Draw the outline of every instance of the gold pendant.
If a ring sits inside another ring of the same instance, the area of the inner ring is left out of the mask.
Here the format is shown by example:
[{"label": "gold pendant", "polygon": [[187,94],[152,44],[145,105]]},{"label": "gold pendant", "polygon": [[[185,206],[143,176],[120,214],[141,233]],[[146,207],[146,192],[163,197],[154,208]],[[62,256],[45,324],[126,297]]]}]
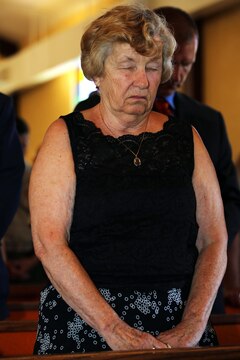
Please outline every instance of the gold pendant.
[{"label": "gold pendant", "polygon": [[139,166],[141,166],[141,162],[140,158],[136,156],[134,159],[134,165],[138,167]]}]

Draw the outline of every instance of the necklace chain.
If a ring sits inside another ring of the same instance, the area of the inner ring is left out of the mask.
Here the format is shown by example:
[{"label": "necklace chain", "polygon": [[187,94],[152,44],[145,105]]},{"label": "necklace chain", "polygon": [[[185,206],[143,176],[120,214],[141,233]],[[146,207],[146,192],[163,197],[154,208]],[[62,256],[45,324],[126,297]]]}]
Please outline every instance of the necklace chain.
[{"label": "necklace chain", "polygon": [[119,143],[123,146],[134,155],[134,159],[133,162],[136,167],[142,166],[141,165],[141,160],[138,155],[139,155],[140,150],[144,139],[145,137],[146,132],[148,123],[148,120],[147,120],[144,132],[141,139],[138,149],[136,153],[119,139],[118,137],[116,138],[116,136],[109,127],[104,120],[102,114],[101,115],[100,105],[99,107],[99,111],[101,119],[106,128],[108,129],[113,136],[115,138],[117,139]]}]

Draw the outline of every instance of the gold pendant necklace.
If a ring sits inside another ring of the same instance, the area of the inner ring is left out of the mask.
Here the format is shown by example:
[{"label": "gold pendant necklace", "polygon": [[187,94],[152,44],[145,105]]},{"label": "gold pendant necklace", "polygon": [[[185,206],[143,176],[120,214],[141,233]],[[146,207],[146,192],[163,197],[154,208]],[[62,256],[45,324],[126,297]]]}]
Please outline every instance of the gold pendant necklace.
[{"label": "gold pendant necklace", "polygon": [[99,109],[100,117],[102,121],[105,126],[110,132],[113,136],[113,137],[117,139],[119,143],[123,146],[134,155],[133,164],[137,167],[141,166],[142,163],[140,157],[138,156],[146,133],[149,117],[146,123],[146,126],[140,142],[138,149],[136,153],[130,148],[125,144],[117,137],[116,136],[105,122],[101,113],[100,107],[99,105]]},{"label": "gold pendant necklace", "polygon": [[141,166],[141,160],[138,155],[139,155],[139,154],[143,140],[144,140],[145,133],[146,131],[144,132],[139,145],[138,149],[136,153],[130,149],[127,145],[120,141],[120,140],[118,137],[117,139],[120,143],[121,144],[134,155],[134,157],[133,162],[136,167]]}]

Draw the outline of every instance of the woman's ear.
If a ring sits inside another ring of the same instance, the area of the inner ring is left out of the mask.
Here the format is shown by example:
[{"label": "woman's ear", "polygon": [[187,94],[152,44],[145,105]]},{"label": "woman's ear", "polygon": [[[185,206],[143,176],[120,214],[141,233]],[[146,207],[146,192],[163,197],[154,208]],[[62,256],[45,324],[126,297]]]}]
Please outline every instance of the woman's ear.
[{"label": "woman's ear", "polygon": [[94,82],[96,86],[97,89],[99,89],[100,83],[100,79],[101,78],[97,77],[95,79],[94,77]]}]

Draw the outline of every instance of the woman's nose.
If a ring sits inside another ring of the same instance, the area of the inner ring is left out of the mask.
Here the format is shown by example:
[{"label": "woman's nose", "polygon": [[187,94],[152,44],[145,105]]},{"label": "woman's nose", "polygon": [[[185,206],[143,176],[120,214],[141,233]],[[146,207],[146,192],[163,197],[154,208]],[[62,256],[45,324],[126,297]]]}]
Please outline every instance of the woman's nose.
[{"label": "woman's nose", "polygon": [[149,83],[147,75],[145,70],[137,70],[135,76],[135,82],[134,80],[135,85],[139,86],[140,88],[144,88],[148,87]]}]

